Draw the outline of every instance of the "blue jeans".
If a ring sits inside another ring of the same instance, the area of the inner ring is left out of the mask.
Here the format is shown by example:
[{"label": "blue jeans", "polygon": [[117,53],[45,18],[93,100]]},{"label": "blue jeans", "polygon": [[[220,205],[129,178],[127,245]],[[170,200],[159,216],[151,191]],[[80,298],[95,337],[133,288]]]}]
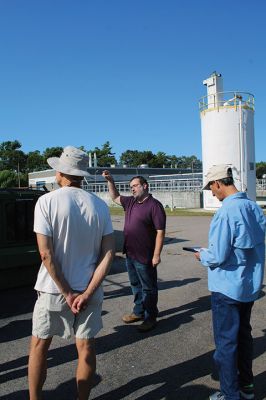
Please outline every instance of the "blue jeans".
[{"label": "blue jeans", "polygon": [[214,355],[214,359],[218,369],[221,390],[224,395],[226,400],[240,400],[239,385],[247,385],[253,383],[252,365],[253,351],[253,339],[251,333],[250,319],[252,307],[254,302],[243,303],[232,299],[218,292],[213,292],[211,297],[212,305],[213,330],[216,349]]},{"label": "blue jeans", "polygon": [[144,320],[150,319],[155,320],[158,314],[158,310],[157,306],[158,298],[157,275],[157,269],[150,265],[141,264],[141,263],[128,257],[126,259],[126,264],[130,282],[132,291],[134,298],[134,306],[133,310],[134,314],[140,316],[144,316]]}]

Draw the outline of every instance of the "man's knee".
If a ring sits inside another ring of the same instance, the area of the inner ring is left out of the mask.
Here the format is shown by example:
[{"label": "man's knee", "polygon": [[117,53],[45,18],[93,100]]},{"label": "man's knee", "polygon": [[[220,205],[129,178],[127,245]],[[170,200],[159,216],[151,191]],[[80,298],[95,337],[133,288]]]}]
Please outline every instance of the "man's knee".
[{"label": "man's knee", "polygon": [[52,340],[52,336],[51,338],[43,339],[33,336],[32,337],[30,347],[30,351],[33,352],[37,352],[41,354],[46,354],[48,350]]},{"label": "man's knee", "polygon": [[95,346],[95,342],[94,338],[90,339],[80,339],[76,338],[76,345],[79,357],[86,358],[92,358],[96,357]]},{"label": "man's knee", "polygon": [[94,376],[94,375],[96,371],[96,355],[94,339],[76,339],[76,343],[78,354],[78,359],[79,371],[77,376],[80,378],[80,367],[82,370],[82,377],[86,376],[86,378]]}]

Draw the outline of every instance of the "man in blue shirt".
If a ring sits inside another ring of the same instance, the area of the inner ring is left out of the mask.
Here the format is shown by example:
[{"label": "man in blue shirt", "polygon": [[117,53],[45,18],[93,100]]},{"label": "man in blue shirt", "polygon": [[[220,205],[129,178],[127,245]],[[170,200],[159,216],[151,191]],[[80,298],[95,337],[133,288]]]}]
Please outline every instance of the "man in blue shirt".
[{"label": "man in blue shirt", "polygon": [[258,297],[262,286],[264,272],[265,252],[265,218],[262,211],[258,205],[247,197],[246,193],[238,192],[234,184],[231,167],[225,164],[213,166],[207,173],[204,190],[211,190],[213,195],[223,202],[221,207],[216,213],[211,223],[209,234],[209,242],[208,249],[201,248],[196,257],[208,270],[208,288],[212,292],[211,297],[214,338],[216,347],[214,358],[219,374],[221,391],[210,396],[210,400],[227,400],[254,399],[254,392],[252,368],[252,353],[253,341],[251,333],[250,317],[253,304]]}]

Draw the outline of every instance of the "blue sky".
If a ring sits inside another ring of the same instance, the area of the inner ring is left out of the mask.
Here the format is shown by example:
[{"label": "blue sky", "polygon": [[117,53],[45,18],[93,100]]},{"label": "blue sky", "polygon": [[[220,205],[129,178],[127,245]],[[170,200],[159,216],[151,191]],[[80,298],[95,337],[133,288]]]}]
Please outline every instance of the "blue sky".
[{"label": "blue sky", "polygon": [[201,82],[215,70],[223,75],[225,90],[242,90],[255,94],[255,127],[256,161],[266,161],[265,146],[265,123],[266,23],[266,2],[262,0],[211,1],[207,0],[6,0],[0,0],[0,142],[8,140],[20,140],[23,151],[43,150],[47,147],[71,145],[83,146],[88,150],[109,141],[117,158],[128,149],[159,151],[178,156],[194,154],[201,159],[201,134],[198,99],[206,94],[206,89]]}]

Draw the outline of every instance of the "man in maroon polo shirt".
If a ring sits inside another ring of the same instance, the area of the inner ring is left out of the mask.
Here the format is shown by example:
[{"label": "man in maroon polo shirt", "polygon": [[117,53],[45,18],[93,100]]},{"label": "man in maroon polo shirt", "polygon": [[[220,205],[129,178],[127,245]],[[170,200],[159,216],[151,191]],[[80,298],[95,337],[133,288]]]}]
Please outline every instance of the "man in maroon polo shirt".
[{"label": "man in maroon polo shirt", "polygon": [[124,242],[124,251],[126,254],[126,264],[134,300],[133,312],[128,315],[123,315],[122,320],[126,323],[131,323],[144,320],[141,325],[138,325],[138,330],[144,332],[151,330],[156,326],[156,320],[158,313],[157,303],[158,299],[157,272],[157,266],[161,261],[160,255],[162,250],[165,233],[166,217],[162,204],[158,200],[154,199],[148,191],[148,183],[143,177],[139,176],[133,177],[130,181],[130,188],[133,196],[121,196],[116,187],[112,176],[109,171],[105,170],[102,175],[108,181],[108,189],[112,200],[123,207],[125,211]]}]

